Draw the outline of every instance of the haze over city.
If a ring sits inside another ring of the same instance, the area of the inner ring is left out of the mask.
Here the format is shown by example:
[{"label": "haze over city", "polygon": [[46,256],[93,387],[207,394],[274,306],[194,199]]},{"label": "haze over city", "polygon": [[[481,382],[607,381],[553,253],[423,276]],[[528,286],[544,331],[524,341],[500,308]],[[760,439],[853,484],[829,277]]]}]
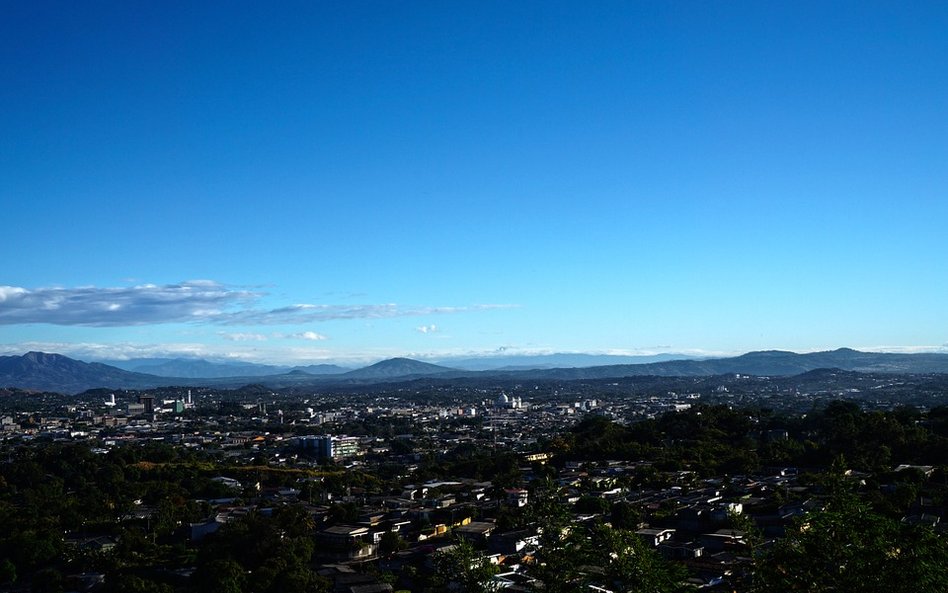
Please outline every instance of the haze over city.
[{"label": "haze over city", "polygon": [[273,363],[371,361],[394,356],[434,359],[483,355],[560,352],[719,355],[774,348],[803,352],[841,347],[891,351],[948,351],[948,266],[946,258],[948,163],[948,7],[943,3],[440,3],[101,3],[9,2],[0,7],[0,185],[5,235],[0,247],[0,355],[39,350],[93,360],[187,356]]}]

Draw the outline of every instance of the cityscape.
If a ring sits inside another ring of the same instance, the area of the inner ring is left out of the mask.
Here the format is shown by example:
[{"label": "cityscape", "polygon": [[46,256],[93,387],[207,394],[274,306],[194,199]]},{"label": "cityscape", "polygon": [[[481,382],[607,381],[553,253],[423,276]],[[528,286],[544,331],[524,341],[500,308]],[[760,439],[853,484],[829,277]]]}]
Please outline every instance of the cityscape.
[{"label": "cityscape", "polygon": [[0,4],[0,408],[0,593],[948,593],[948,129],[948,3],[936,2],[479,1],[151,2],[11,0]]},{"label": "cityscape", "polygon": [[[930,534],[913,553],[942,559],[948,426],[946,373],[876,373],[823,368],[792,375],[634,376],[586,379],[491,376],[457,377],[406,375],[320,387],[271,388],[259,383],[234,388],[169,386],[146,389],[92,389],[70,395],[20,387],[4,389],[0,414],[7,511],[10,525],[20,525],[6,545],[27,541],[36,548],[8,547],[7,575],[35,569],[28,589],[8,577],[8,590],[183,590],[346,591],[511,590],[664,590],[753,591],[812,579],[852,587],[896,586],[902,575],[864,567],[892,550],[867,539],[857,571],[789,574],[771,559],[785,553],[784,563],[838,555],[859,541],[867,515],[897,542]],[[851,540],[821,539],[809,558],[792,557],[809,536],[807,524],[828,520],[827,529],[857,529]],[[918,578],[943,578],[941,559]],[[630,566],[621,564],[614,545],[635,559]],[[36,529],[36,523],[57,525],[56,536]],[[264,549],[254,548],[259,537],[277,538]],[[401,369],[414,368],[402,361],[387,361]]]}]

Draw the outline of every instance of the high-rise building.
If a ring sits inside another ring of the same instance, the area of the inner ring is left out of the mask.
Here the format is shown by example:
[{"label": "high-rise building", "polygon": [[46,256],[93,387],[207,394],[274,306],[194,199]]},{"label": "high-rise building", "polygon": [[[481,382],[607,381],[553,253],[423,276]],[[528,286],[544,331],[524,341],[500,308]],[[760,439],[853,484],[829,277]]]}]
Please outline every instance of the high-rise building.
[{"label": "high-rise building", "polygon": [[138,399],[140,404],[144,405],[144,414],[149,416],[154,414],[154,396],[150,395],[140,395]]},{"label": "high-rise building", "polygon": [[319,459],[337,461],[357,456],[359,452],[359,437],[324,435],[308,435],[297,437],[297,446],[305,452],[313,455]]}]

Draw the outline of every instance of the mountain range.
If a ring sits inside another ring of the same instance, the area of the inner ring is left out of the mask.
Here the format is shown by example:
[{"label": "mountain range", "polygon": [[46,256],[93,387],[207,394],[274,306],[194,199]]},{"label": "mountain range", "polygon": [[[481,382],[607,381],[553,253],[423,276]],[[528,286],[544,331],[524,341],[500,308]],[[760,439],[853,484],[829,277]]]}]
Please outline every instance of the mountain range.
[{"label": "mountain range", "polygon": [[[802,354],[778,350],[753,352],[730,358],[664,360],[634,364],[614,364],[580,367],[475,370],[455,368],[404,358],[388,359],[360,369],[349,370],[331,365],[317,365],[297,367],[268,367],[264,365],[214,365],[205,361],[172,364],[153,362],[130,367],[138,370],[128,370],[100,363],[79,361],[57,354],[30,352],[20,356],[0,356],[0,387],[5,387],[74,393],[97,387],[117,389],[143,389],[164,386],[213,386],[235,388],[250,383],[262,384],[273,388],[393,382],[424,378],[452,379],[473,377],[518,380],[561,380],[617,378],[631,376],[709,376],[735,373],[759,376],[788,376],[825,368],[878,373],[948,373],[948,354],[938,353],[901,354],[897,353],[872,353],[842,348],[837,350]],[[207,370],[208,376],[193,376],[195,369]],[[272,368],[275,372],[263,375],[258,367]],[[232,369],[233,375],[222,375],[221,367]],[[179,376],[158,375],[179,369]]]},{"label": "mountain range", "polygon": [[535,355],[501,355],[445,359],[432,361],[438,364],[464,370],[525,370],[601,366],[623,364],[641,364],[674,360],[693,359],[697,357],[680,354],[666,353],[651,355],[631,355],[633,356],[580,353],[552,353]]},{"label": "mountain range", "polygon": [[[96,361],[128,371],[175,378],[204,378],[259,377],[285,374],[298,370],[313,375],[341,374],[358,369],[332,364],[315,364],[303,366],[272,365],[238,361],[211,361],[194,358],[143,358],[127,360],[102,360]],[[452,369],[481,371],[492,370],[524,370],[598,366],[620,364],[638,364],[695,358],[687,355],[665,353],[653,355],[627,356],[578,353],[554,353],[537,355],[500,355],[463,358],[438,359],[426,361]]]},{"label": "mountain range", "polygon": [[240,376],[245,377],[265,376],[289,373],[293,371],[300,371],[314,375],[343,373],[353,369],[332,364],[317,364],[302,366],[284,366],[260,364],[241,361],[213,362],[201,359],[183,358],[154,358],[152,359],[136,359],[120,361],[101,361],[105,364],[129,371],[166,377],[189,378],[220,378]]}]

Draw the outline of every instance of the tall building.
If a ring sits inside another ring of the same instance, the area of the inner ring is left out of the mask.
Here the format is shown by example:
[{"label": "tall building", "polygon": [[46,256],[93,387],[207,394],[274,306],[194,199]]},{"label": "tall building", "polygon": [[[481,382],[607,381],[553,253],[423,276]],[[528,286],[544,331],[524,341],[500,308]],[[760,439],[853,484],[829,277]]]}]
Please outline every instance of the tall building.
[{"label": "tall building", "polygon": [[144,415],[154,415],[154,396],[150,395],[140,395],[138,399],[140,404],[144,405]]},{"label": "tall building", "polygon": [[337,461],[357,456],[359,452],[359,437],[324,435],[308,435],[297,437],[297,447],[321,460],[328,460]]}]

